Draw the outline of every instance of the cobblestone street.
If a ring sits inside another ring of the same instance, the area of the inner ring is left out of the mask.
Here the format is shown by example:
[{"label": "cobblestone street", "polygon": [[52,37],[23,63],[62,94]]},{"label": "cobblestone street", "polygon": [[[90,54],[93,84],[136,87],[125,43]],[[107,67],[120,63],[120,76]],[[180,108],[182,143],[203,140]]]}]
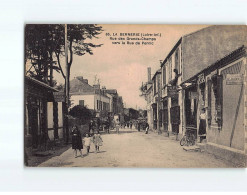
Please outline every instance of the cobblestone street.
[{"label": "cobblestone street", "polygon": [[72,147],[59,156],[54,157],[39,165],[41,167],[145,167],[180,168],[187,168],[185,167],[194,168],[216,168],[235,167],[231,164],[210,154],[203,152],[196,152],[186,151],[180,146],[179,142],[167,137],[163,135],[158,135],[153,132],[147,135],[143,132],[139,132],[135,130],[127,129],[121,129],[119,136],[113,131],[109,134],[102,134],[103,141],[103,145],[100,149],[100,153],[94,154],[94,148],[91,144],[91,152],[86,156],[85,147],[83,150],[83,157],[74,158]]}]

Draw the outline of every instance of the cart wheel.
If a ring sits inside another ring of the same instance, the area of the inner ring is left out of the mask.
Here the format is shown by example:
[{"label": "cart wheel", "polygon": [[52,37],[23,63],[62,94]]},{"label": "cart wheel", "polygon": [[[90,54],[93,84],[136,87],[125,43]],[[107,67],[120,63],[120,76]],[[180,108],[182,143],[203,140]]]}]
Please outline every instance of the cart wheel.
[{"label": "cart wheel", "polygon": [[180,141],[180,145],[183,146],[187,143],[186,142],[187,136],[185,134],[182,139]]}]

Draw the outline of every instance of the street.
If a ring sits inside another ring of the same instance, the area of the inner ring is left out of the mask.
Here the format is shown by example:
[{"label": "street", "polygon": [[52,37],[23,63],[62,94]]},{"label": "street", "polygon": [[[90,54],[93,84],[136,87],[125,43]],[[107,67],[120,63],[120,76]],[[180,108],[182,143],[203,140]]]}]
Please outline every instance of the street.
[{"label": "street", "polygon": [[146,135],[143,131],[139,132],[137,130],[125,129],[120,129],[120,135],[116,134],[115,131],[111,131],[111,134],[102,134],[103,144],[100,148],[100,152],[96,154],[94,152],[94,147],[92,144],[90,153],[86,157],[86,151],[84,146],[83,153],[83,158],[79,157],[74,157],[72,148],[70,148],[59,156],[56,156],[40,164],[39,167],[136,167],[171,168],[218,168],[235,167],[232,164],[205,152],[196,152],[186,151],[180,146],[179,142],[167,137],[163,135],[157,135],[156,133],[152,132]]}]

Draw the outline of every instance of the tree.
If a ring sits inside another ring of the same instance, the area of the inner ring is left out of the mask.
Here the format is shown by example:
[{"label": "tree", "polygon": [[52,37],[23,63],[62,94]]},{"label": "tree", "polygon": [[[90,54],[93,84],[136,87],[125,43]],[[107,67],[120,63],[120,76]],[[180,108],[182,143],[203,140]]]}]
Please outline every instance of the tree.
[{"label": "tree", "polygon": [[[55,70],[62,74],[62,75],[65,80],[65,75],[60,62],[61,57],[64,56],[64,47],[65,43],[64,34],[64,25],[60,24],[28,24],[25,28],[25,65],[28,60],[32,61],[31,62],[31,68],[27,72],[30,76],[34,77],[39,80],[49,84],[53,87],[53,70]],[[101,26],[96,25],[92,24],[69,24],[68,27],[68,34],[67,38],[68,42],[68,48],[69,56],[68,60],[69,78],[70,76],[70,72],[73,61],[73,54],[80,56],[84,55],[88,53],[93,56],[93,48],[99,47],[103,44],[94,44],[86,40],[91,40],[98,37],[99,34],[103,31]],[[50,72],[50,75],[47,74]]]},{"label": "tree", "polygon": [[[68,25],[68,38],[67,36],[68,44],[68,72],[68,80],[69,82],[71,68],[73,61],[73,56],[74,54],[80,56],[84,55],[88,53],[93,56],[93,50],[91,49],[99,47],[103,44],[94,44],[90,42],[86,42],[87,40],[91,40],[94,38],[98,38],[98,35],[102,33],[102,28],[103,27],[92,24],[79,24],[73,25],[75,24],[72,24]],[[60,68],[61,68],[59,56],[62,54],[61,49],[60,51],[58,47],[56,54]]]},{"label": "tree", "polygon": [[76,106],[74,106],[71,110],[70,108],[69,115],[70,115],[74,117],[79,119],[82,124],[85,124],[86,123],[93,118],[93,114],[92,113],[87,107],[79,105]]},{"label": "tree", "polygon": [[57,65],[56,61],[53,60],[54,56],[54,52],[62,43],[60,39],[61,35],[61,26],[57,25],[40,25],[28,24],[25,28],[25,66],[28,60],[29,62],[30,60],[31,66],[27,71],[26,69],[26,73],[33,77],[50,85],[51,86],[55,85],[53,78],[53,70],[60,72],[60,68]]}]

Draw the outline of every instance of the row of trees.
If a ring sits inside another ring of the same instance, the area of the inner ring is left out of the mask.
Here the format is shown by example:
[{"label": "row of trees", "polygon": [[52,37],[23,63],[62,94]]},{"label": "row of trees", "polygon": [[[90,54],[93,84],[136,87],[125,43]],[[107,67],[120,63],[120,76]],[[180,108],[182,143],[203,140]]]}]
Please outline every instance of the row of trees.
[{"label": "row of trees", "polygon": [[[55,86],[56,82],[53,77],[53,72],[56,71],[62,74],[62,75],[65,80],[65,74],[62,68],[61,63],[61,59],[65,54],[65,30],[64,25],[58,24],[27,24],[25,28],[25,60],[26,74],[52,86]],[[73,61],[73,56],[76,55],[81,56],[87,53],[93,56],[93,48],[100,47],[102,44],[93,44],[92,41],[94,38],[98,38],[98,35],[103,31],[101,26],[96,25],[92,24],[71,24],[67,25],[68,59],[68,76],[70,76],[70,72]]]}]

